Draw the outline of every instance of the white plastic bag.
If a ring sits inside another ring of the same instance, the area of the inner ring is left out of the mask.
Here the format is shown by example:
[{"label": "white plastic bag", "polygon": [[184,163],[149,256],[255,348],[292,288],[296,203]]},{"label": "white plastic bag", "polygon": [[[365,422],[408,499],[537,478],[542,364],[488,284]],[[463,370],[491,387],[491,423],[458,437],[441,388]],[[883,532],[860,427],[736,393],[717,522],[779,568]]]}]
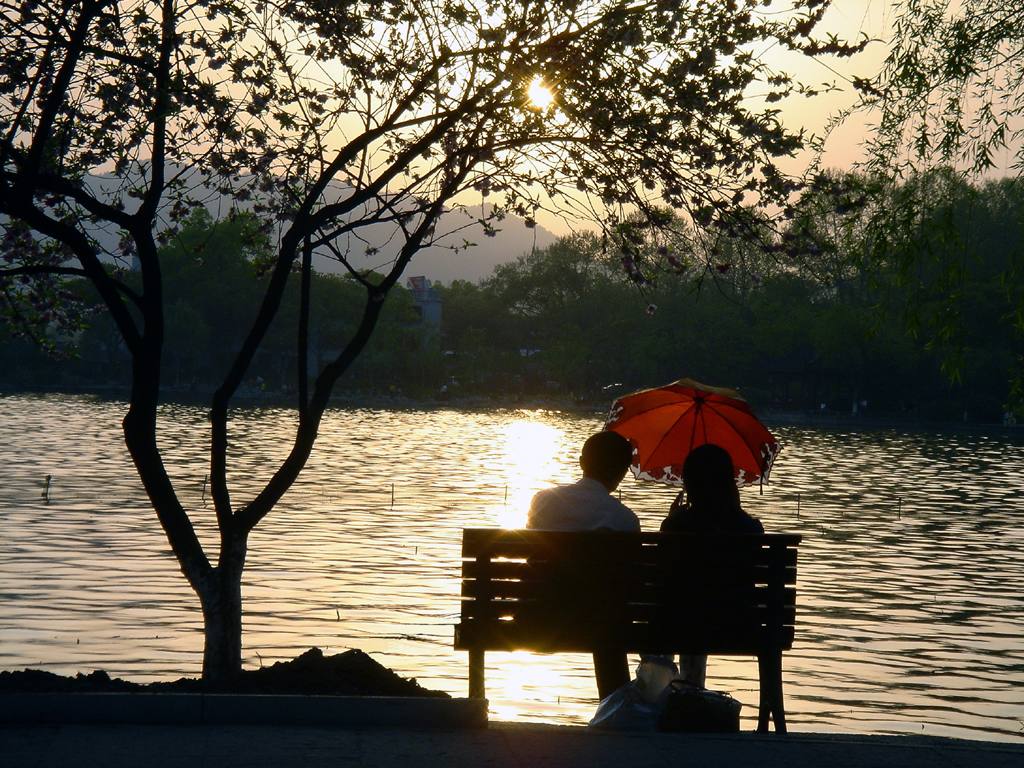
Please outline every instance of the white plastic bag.
[{"label": "white plastic bag", "polygon": [[643,656],[637,668],[635,681],[644,700],[651,705],[659,701],[672,680],[679,677],[678,669],[670,656]]},{"label": "white plastic bag", "polygon": [[638,688],[636,680],[632,680],[614,691],[599,703],[596,713],[589,723],[591,727],[612,730],[651,731],[655,730],[660,713],[660,708],[645,701]]},{"label": "white plastic bag", "polygon": [[669,684],[678,674],[671,657],[663,656],[643,657],[636,670],[636,677],[632,680],[614,691],[600,702],[597,710],[589,725],[596,728],[612,730],[655,731],[664,705],[664,700],[669,688]]}]

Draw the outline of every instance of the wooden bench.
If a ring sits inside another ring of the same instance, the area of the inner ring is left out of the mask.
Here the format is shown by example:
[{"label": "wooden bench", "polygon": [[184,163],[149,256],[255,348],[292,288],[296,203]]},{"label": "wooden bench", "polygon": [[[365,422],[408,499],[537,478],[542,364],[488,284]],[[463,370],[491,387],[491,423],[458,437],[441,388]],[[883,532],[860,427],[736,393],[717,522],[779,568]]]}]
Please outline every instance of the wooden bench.
[{"label": "wooden bench", "polygon": [[612,648],[634,653],[668,653],[757,656],[760,684],[758,731],[767,731],[770,717],[778,733],[786,730],[782,685],[782,651],[790,649],[794,638],[797,548],[801,536],[784,534],[712,536],[682,534],[465,529],[463,533],[461,622],[455,627],[455,648],[469,651],[469,697],[485,698],[484,661],[486,651],[584,652]]}]

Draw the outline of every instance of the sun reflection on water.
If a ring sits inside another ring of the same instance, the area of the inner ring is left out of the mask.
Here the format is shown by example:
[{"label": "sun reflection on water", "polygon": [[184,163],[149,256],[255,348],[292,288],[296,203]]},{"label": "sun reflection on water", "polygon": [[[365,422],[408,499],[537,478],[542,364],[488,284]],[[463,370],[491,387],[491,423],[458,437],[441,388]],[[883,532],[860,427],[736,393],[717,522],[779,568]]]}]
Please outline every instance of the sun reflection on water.
[{"label": "sun reflection on water", "polygon": [[597,694],[590,689],[594,687],[591,676],[575,674],[563,666],[551,663],[553,657],[527,652],[517,651],[488,654],[488,686],[501,693],[501,701],[490,702],[490,715],[496,719],[513,720],[536,717],[538,711],[550,709],[557,710],[560,697],[584,696],[590,699]]},{"label": "sun reflection on water", "polygon": [[502,508],[494,510],[499,525],[505,528],[519,528],[525,525],[529,505],[534,493],[549,483],[556,457],[563,448],[566,436],[563,430],[548,424],[532,420],[520,419],[503,426],[501,430],[502,449],[505,467],[506,494]]}]

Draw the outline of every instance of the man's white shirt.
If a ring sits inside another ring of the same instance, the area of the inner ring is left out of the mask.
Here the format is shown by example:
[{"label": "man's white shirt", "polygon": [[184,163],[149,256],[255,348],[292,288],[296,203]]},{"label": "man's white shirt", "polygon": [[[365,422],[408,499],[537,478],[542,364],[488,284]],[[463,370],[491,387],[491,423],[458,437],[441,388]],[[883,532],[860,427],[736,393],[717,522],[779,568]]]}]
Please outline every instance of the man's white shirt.
[{"label": "man's white shirt", "polygon": [[603,484],[595,479],[585,477],[575,483],[542,490],[534,496],[528,513],[527,528],[557,531],[573,531],[603,529],[640,532],[640,524],[636,515],[616,498],[611,495]]}]

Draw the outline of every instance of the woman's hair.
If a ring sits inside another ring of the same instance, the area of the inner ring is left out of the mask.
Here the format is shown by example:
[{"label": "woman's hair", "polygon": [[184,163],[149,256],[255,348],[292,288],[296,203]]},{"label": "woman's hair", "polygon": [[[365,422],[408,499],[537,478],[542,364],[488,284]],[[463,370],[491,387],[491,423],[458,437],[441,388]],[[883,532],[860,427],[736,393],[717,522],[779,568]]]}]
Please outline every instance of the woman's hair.
[{"label": "woman's hair", "polygon": [[735,472],[731,458],[727,451],[717,445],[708,443],[700,446],[691,451],[684,463],[682,473],[687,500],[691,509],[699,514],[717,515],[722,514],[727,515],[741,512],[739,492],[735,480]]}]

